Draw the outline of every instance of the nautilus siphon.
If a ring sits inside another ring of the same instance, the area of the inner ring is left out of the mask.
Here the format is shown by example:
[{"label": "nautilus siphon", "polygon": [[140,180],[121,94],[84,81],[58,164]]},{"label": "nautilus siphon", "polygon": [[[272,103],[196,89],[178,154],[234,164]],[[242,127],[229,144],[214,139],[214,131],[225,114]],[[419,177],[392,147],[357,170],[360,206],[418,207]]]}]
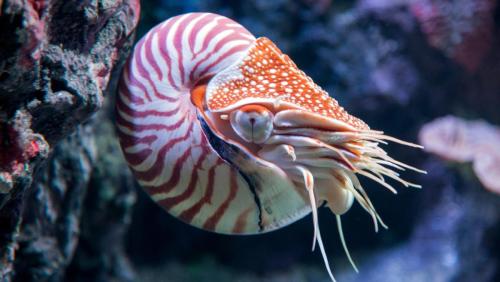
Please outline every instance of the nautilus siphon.
[{"label": "nautilus siphon", "polygon": [[223,234],[256,234],[275,230],[294,222],[312,212],[314,232],[313,248],[318,243],[330,277],[334,280],[323,245],[318,223],[317,208],[324,204],[336,215],[342,243],[350,260],[342,233],[340,215],[348,211],[355,200],[370,214],[377,230],[379,225],[385,226],[357,177],[361,175],[377,182],[395,193],[394,189],[384,178],[391,178],[406,186],[420,187],[400,178],[397,170],[420,170],[391,158],[379,145],[390,141],[414,147],[420,147],[370,129],[363,121],[349,114],[332,98],[318,86],[266,37],[256,38],[241,25],[225,17],[209,13],[190,13],[171,18],[153,28],[136,45],[124,68],[119,85],[116,107],[117,111],[116,124],[124,156],[138,182],[158,205],[184,222],[203,229]]}]

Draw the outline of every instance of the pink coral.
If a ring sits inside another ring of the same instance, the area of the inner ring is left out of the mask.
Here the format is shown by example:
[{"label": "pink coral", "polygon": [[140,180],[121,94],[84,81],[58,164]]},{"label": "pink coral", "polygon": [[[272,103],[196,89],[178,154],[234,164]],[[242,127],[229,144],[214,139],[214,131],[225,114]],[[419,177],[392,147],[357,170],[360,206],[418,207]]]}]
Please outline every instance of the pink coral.
[{"label": "pink coral", "polygon": [[30,168],[30,163],[38,156],[47,157],[49,146],[41,135],[33,133],[30,128],[31,124],[31,120],[25,112],[19,110],[11,123],[2,123],[0,120],[0,129],[6,133],[0,143],[0,193],[7,193],[13,186],[17,178],[25,176]]},{"label": "pink coral", "polygon": [[500,194],[500,153],[498,149],[496,150],[491,150],[483,151],[479,152],[473,163],[473,169],[475,173],[485,187],[492,192]]},{"label": "pink coral", "polygon": [[25,8],[27,15],[25,24],[26,36],[26,41],[21,51],[22,57],[21,55],[19,63],[26,68],[31,68],[34,61],[38,61],[41,57],[42,47],[44,43],[46,30],[45,22],[46,12],[48,3],[45,1],[37,1],[31,0],[26,2]]},{"label": "pink coral", "polygon": [[484,121],[468,121],[452,116],[447,116],[435,120],[423,126],[419,134],[420,143],[424,146],[427,151],[452,161],[463,162],[472,161],[474,171],[482,184],[490,191],[500,194],[500,149],[500,128],[494,126]]}]

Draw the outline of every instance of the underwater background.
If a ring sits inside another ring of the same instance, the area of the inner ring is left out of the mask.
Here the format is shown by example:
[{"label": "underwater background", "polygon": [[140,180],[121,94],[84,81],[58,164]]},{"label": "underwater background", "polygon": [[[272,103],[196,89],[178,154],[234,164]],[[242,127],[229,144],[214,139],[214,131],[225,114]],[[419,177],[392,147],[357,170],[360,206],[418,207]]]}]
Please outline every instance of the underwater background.
[{"label": "underwater background", "polygon": [[388,229],[375,233],[371,218],[357,203],[342,217],[344,234],[350,251],[361,272],[355,273],[344,254],[333,215],[326,208],[320,208],[319,217],[323,240],[337,281],[500,281],[500,4],[494,0],[271,0],[225,1],[221,0],[145,1],[138,1],[0,1],[0,278],[4,281],[330,281],[318,249],[311,253],[312,220],[310,215],[280,230],[256,236],[232,236],[215,234],[192,227],[171,216],[155,204],[134,180],[123,158],[113,124],[117,76],[134,43],[155,25],[173,16],[190,12],[212,12],[226,16],[243,25],[257,37],[267,36],[306,73],[351,114],[364,120],[372,128],[404,140],[425,145],[425,150],[410,149],[396,144],[384,147],[392,157],[427,171],[425,175],[402,172],[403,178],[422,185],[422,189],[399,187],[397,196],[370,181],[362,182]]}]

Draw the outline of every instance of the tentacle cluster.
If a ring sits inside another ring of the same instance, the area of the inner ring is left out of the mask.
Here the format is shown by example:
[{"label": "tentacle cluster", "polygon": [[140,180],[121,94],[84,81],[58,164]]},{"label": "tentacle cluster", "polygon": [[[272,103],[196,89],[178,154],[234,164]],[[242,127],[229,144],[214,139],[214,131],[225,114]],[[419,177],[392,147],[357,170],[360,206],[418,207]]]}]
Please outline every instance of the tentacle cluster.
[{"label": "tentacle cluster", "polygon": [[319,230],[317,207],[325,203],[336,216],[340,237],[346,253],[355,270],[357,269],[347,249],[342,230],[340,215],[346,212],[355,200],[369,213],[373,220],[376,232],[380,226],[387,228],[357,177],[361,175],[378,183],[394,193],[398,193],[386,179],[392,179],[407,187],[421,187],[402,179],[397,171],[411,170],[423,173],[423,171],[391,158],[379,145],[385,144],[389,141],[417,148],[421,146],[388,136],[380,131],[371,130],[364,122],[350,115],[332,98],[301,71],[297,67],[292,61],[267,39],[259,37],[249,50],[246,57],[218,75],[208,84],[206,97],[207,109],[216,121],[218,113],[221,117],[245,107],[264,107],[272,114],[273,122],[272,132],[268,135],[266,140],[256,145],[229,132],[224,132],[223,121],[219,126],[223,136],[231,136],[232,142],[253,154],[253,157],[276,166],[283,170],[293,182],[296,189],[303,192],[304,201],[309,202],[313,216],[314,236],[313,247],[318,243],[327,268],[333,280]]},{"label": "tentacle cluster", "polygon": [[[420,186],[401,179],[398,173],[392,169],[401,170],[409,169],[419,172],[423,171],[398,161],[388,156],[384,150],[379,147],[379,143],[387,143],[383,140],[389,140],[415,147],[421,146],[405,142],[387,136],[380,132],[368,130],[362,131],[320,132],[322,130],[293,128],[294,129],[277,129],[272,137],[266,143],[274,146],[263,149],[258,156],[276,161],[281,158],[281,167],[286,169],[297,164],[308,165],[316,178],[333,181],[337,187],[343,187],[349,190],[364,208],[373,216],[376,229],[377,229],[377,221],[383,224],[357,178],[356,174],[362,175],[375,181],[382,185],[392,192],[397,193],[395,189],[386,181],[385,177],[393,179],[408,187],[420,187]],[[293,152],[291,163],[284,158],[278,157],[284,145],[287,152]],[[351,181],[345,182],[346,179]]]},{"label": "tentacle cluster", "polygon": [[390,157],[380,146],[385,144],[389,141],[412,147],[421,148],[419,145],[403,141],[366,127],[357,128],[344,124],[318,124],[312,128],[307,125],[315,123],[316,114],[299,109],[290,109],[282,110],[273,103],[269,103],[268,110],[274,112],[273,127],[268,139],[258,145],[243,139],[238,140],[237,135],[233,135],[234,143],[248,150],[258,159],[273,164],[285,172],[295,185],[296,189],[304,191],[303,197],[309,203],[312,213],[314,233],[313,250],[317,241],[327,269],[333,281],[334,280],[328,261],[319,228],[317,209],[321,204],[326,204],[336,216],[337,225],[342,245],[353,268],[357,271],[356,266],[348,251],[342,229],[341,215],[349,210],[355,199],[372,217],[376,233],[380,226],[387,228],[362,185],[358,177],[363,176],[380,184],[393,193],[397,193],[396,189],[386,180],[391,179],[407,187],[420,188],[420,185],[409,182],[400,177],[399,171],[411,170],[421,173],[425,172]]},{"label": "tentacle cluster", "polygon": [[[259,157],[276,164],[290,175],[293,180],[299,185],[304,185],[308,193],[312,209],[314,226],[314,237],[317,241],[323,254],[324,250],[320,234],[316,207],[325,201],[328,206],[336,216],[342,244],[353,267],[357,269],[348,252],[341,227],[340,215],[349,210],[354,198],[373,218],[375,228],[377,232],[380,225],[387,228],[358,179],[359,174],[379,183],[393,193],[398,193],[385,179],[390,178],[408,187],[420,188],[420,186],[402,179],[396,170],[401,171],[408,169],[422,173],[423,171],[398,161],[390,157],[379,145],[390,141],[417,148],[421,146],[403,141],[383,134],[383,132],[366,129],[336,130],[315,129],[300,127],[295,128],[296,124],[287,123],[287,127],[280,127],[281,121],[263,147],[257,153]],[[329,269],[327,259],[324,255],[325,263]]]}]

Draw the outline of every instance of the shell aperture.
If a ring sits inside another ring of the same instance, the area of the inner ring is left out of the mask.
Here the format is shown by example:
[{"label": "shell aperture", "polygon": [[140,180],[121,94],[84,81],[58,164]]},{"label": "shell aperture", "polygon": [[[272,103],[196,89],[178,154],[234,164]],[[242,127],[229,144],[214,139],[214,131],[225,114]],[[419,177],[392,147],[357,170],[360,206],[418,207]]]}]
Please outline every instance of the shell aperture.
[{"label": "shell aperture", "polygon": [[124,155],[139,184],[147,191],[153,200],[174,216],[194,226],[219,233],[232,234],[254,234],[275,230],[289,224],[313,212],[314,242],[318,243],[330,276],[334,280],[330,270],[318,225],[317,207],[325,203],[335,215],[341,232],[340,215],[349,210],[355,200],[370,214],[377,230],[379,224],[385,226],[358,179],[360,174],[379,183],[391,191],[396,191],[384,178],[391,178],[407,186],[419,187],[402,179],[395,170],[419,170],[389,157],[378,145],[391,141],[415,147],[419,146],[384,135],[381,131],[371,130],[362,120],[350,115],[307,76],[267,38],[256,38],[243,27],[230,19],[210,13],[191,13],[172,18],[156,26],[138,42],[124,69],[118,90],[117,107],[117,126]]}]

